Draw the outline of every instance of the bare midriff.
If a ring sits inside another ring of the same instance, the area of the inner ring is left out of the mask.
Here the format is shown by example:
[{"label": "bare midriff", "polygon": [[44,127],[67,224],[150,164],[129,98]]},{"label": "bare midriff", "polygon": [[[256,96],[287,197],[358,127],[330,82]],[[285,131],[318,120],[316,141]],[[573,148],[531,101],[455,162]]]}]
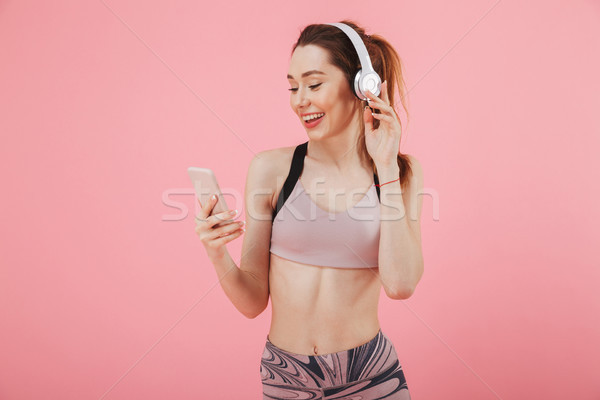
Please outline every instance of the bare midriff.
[{"label": "bare midriff", "polygon": [[380,327],[378,319],[378,305],[381,288],[378,268],[343,268],[318,266],[300,263],[280,257],[271,252],[270,257],[269,284],[272,309],[272,317],[268,338],[272,344],[291,353],[307,355],[319,355],[338,352],[356,347],[366,343],[376,336]]}]

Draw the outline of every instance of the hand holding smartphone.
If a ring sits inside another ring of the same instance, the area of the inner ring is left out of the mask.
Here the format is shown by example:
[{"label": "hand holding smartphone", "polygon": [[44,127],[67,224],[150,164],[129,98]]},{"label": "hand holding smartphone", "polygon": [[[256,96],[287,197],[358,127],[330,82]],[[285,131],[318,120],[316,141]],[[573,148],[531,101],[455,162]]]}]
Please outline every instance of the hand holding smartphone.
[{"label": "hand holding smartphone", "polygon": [[203,241],[227,239],[229,240],[222,240],[223,244],[228,241],[233,239],[233,235],[241,235],[243,223],[239,223],[232,220],[236,215],[226,213],[229,209],[217,182],[216,176],[212,170],[208,168],[188,167],[188,174],[194,185],[195,192],[201,207],[212,204],[211,197],[213,194],[217,196],[217,201],[207,217],[216,216],[222,220],[222,221],[210,227],[203,226],[197,227],[196,232],[201,235],[200,229],[207,231],[218,231],[219,237],[211,234],[202,236]]}]

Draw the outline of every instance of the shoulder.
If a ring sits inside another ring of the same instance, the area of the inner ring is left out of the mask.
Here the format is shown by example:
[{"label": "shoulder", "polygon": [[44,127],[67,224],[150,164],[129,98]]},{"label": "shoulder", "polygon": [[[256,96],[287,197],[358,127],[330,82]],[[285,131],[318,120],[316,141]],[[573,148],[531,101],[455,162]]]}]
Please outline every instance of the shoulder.
[{"label": "shoulder", "polygon": [[286,177],[289,172],[294,151],[297,146],[288,146],[284,147],[271,149],[261,151],[255,154],[251,161],[249,166],[246,186],[247,190],[262,190],[264,194],[271,195],[269,197],[271,208],[273,208],[276,201],[276,197],[283,186]]},{"label": "shoulder", "polygon": [[288,146],[279,148],[264,150],[255,154],[250,163],[249,169],[256,174],[267,180],[276,180],[276,178],[286,174],[289,170],[294,151],[296,146]]}]

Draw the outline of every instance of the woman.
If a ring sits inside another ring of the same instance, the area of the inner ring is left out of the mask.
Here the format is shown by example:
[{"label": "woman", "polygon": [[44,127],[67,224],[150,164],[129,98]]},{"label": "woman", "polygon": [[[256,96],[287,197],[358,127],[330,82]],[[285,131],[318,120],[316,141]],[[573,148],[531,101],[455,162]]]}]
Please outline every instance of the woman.
[{"label": "woman", "polygon": [[[264,399],[359,399],[411,399],[403,372],[392,342],[380,329],[377,313],[381,286],[390,298],[400,300],[411,296],[424,271],[419,224],[421,204],[416,195],[422,186],[421,166],[414,157],[398,153],[402,123],[393,109],[395,88],[402,97],[405,91],[399,57],[391,45],[380,36],[369,36],[352,21],[341,21],[358,32],[368,51],[374,68],[383,81],[379,98],[368,91],[368,103],[354,94],[353,81],[360,64],[356,49],[343,31],[328,24],[316,24],[305,27],[293,48],[288,74],[291,107],[306,130],[308,141],[300,145],[264,151],[256,155],[250,163],[245,190],[246,228],[226,213],[210,216],[215,198],[202,207],[196,229],[217,272],[223,289],[238,310],[249,318],[256,318],[272,301],[272,319],[260,365]],[[246,232],[239,269],[224,245],[240,236]]]}]

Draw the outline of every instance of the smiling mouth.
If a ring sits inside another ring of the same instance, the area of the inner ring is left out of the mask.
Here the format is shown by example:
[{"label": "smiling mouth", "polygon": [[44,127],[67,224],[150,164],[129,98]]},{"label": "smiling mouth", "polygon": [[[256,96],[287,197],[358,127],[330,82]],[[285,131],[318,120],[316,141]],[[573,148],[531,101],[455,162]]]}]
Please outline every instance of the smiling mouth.
[{"label": "smiling mouth", "polygon": [[316,114],[311,114],[307,116],[302,117],[303,122],[309,124],[316,121],[320,120],[325,114],[326,113],[314,113]]}]

